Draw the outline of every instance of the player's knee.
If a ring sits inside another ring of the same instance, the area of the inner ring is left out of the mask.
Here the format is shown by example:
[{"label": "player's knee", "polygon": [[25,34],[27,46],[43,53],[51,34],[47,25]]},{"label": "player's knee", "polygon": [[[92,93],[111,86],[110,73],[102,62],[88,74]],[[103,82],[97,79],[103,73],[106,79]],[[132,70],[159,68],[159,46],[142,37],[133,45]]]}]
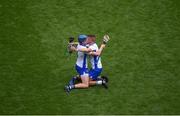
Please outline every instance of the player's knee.
[{"label": "player's knee", "polygon": [[86,83],[85,86],[87,89],[89,87],[89,83]]}]

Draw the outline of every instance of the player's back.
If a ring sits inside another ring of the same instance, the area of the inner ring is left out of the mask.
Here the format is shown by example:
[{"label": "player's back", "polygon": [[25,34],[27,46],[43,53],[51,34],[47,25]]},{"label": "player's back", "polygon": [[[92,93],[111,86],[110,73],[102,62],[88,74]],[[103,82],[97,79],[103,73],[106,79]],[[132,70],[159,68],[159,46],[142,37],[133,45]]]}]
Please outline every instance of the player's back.
[{"label": "player's back", "polygon": [[[87,54],[86,54],[83,52],[78,51],[77,54],[77,58],[76,65],[82,68],[87,68]],[[87,47],[79,44],[78,43],[77,49],[85,48]]]},{"label": "player's back", "polygon": [[[98,68],[102,68],[101,57],[99,56],[90,56],[90,60],[92,68],[93,69]],[[90,48],[95,52],[99,50],[99,49],[96,43],[93,44],[88,47]]]}]

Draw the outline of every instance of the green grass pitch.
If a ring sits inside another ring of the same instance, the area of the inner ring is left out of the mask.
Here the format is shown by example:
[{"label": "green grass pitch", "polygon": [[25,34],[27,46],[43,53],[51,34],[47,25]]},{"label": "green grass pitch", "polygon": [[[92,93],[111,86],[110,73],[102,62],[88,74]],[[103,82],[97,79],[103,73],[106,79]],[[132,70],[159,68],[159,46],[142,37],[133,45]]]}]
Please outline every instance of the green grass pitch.
[{"label": "green grass pitch", "polygon": [[[0,114],[180,114],[180,4],[179,0],[1,0],[0,3]],[[92,87],[89,89],[73,90],[68,96],[63,89],[64,86],[76,72],[74,68],[76,58],[76,54],[69,55],[66,50],[67,40],[69,36],[78,36],[78,34],[95,34],[97,37],[97,42],[99,45],[104,34],[109,34],[111,39],[104,51],[102,56],[102,60],[104,69],[102,74],[110,77],[109,90],[106,90],[102,87]]]}]

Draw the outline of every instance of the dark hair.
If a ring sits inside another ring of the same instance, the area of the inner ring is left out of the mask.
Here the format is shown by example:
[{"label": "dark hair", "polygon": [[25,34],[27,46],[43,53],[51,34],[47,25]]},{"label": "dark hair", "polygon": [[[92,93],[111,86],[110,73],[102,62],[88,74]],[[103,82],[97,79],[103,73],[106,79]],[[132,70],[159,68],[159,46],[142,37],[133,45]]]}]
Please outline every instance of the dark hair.
[{"label": "dark hair", "polygon": [[89,37],[97,37],[94,35],[86,35]]}]

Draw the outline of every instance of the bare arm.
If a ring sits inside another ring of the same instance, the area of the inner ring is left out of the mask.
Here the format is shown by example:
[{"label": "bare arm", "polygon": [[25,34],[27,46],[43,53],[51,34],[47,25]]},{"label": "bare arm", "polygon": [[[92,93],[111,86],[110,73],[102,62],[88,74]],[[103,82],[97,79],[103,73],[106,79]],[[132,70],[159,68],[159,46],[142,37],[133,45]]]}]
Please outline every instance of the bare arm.
[{"label": "bare arm", "polygon": [[94,52],[90,52],[89,55],[98,56],[100,56],[101,55],[103,50],[105,47],[107,43],[110,39],[111,38],[107,35],[104,35],[103,39],[103,43],[101,45],[100,49],[98,51]]},{"label": "bare arm", "polygon": [[93,50],[89,48],[83,48],[77,49],[77,47],[71,46],[70,49],[71,51],[78,52],[78,51],[83,52],[91,52]]},{"label": "bare arm", "polygon": [[77,52],[77,48],[73,46],[72,46],[68,49],[73,52]]},{"label": "bare arm", "polygon": [[102,52],[106,45],[105,44],[101,44],[100,49],[98,51],[94,52],[93,51],[88,53],[90,55],[95,56],[99,56],[103,53]]},{"label": "bare arm", "polygon": [[93,50],[89,48],[81,48],[79,49],[78,50],[78,51],[85,52],[91,52]]}]

